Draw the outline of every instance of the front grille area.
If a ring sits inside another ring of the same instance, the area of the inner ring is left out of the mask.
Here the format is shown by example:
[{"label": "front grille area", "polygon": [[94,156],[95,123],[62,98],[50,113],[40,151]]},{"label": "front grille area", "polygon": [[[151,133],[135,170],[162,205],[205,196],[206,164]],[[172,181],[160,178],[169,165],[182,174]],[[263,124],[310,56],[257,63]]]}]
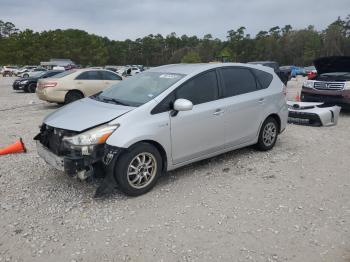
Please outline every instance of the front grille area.
[{"label": "front grille area", "polygon": [[40,130],[40,134],[36,137],[40,142],[42,144],[52,152],[57,155],[61,156],[68,152],[66,152],[62,141],[63,137],[68,136],[72,136],[78,134],[77,132],[61,129],[51,127],[44,124],[43,124]]},{"label": "front grille area", "polygon": [[314,88],[320,90],[340,90],[344,89],[345,82],[315,82],[314,84]]}]

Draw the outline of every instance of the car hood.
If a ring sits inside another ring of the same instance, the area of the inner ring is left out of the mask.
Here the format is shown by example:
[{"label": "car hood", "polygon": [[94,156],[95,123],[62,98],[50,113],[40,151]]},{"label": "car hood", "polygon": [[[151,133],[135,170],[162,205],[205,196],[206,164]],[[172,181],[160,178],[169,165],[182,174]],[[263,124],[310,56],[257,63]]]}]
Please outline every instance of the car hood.
[{"label": "car hood", "polygon": [[28,77],[26,78],[19,78],[15,80],[18,81],[22,81],[26,80],[31,81],[37,81],[38,79],[39,78],[32,77]]},{"label": "car hood", "polygon": [[88,98],[84,98],[63,107],[50,114],[45,118],[43,122],[47,125],[58,128],[68,130],[79,132],[83,131],[108,122],[134,109],[134,107],[125,106],[101,102]]},{"label": "car hood", "polygon": [[330,73],[339,72],[350,72],[350,57],[348,56],[333,56],[331,57],[325,57],[314,60],[314,65],[316,68],[318,74]]}]

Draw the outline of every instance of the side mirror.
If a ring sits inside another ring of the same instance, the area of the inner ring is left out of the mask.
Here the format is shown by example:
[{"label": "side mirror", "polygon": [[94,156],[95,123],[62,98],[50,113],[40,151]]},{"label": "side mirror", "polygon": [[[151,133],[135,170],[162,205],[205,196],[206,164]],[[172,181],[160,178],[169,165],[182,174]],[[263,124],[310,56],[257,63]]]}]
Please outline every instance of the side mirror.
[{"label": "side mirror", "polygon": [[186,99],[179,99],[175,100],[173,108],[176,111],[187,111],[192,110],[193,106],[193,103],[190,101]]}]

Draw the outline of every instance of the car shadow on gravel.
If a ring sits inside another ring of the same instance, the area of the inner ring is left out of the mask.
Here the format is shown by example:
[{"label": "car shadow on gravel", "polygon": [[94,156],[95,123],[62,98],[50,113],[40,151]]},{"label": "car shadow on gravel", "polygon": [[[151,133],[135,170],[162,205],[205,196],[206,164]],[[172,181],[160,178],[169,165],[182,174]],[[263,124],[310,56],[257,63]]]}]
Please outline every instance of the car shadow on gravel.
[{"label": "car shadow on gravel", "polygon": [[204,179],[204,175],[210,174],[214,171],[217,174],[221,174],[227,172],[230,168],[226,166],[226,163],[230,163],[231,167],[236,165],[239,161],[241,156],[247,156],[254,152],[259,153],[251,146],[221,154],[217,156],[199,161],[179,168],[175,170],[167,172],[160,177],[155,188],[156,190],[160,187],[166,186],[174,180],[174,176],[176,179],[180,179],[185,176],[191,176],[194,172],[202,174]]}]

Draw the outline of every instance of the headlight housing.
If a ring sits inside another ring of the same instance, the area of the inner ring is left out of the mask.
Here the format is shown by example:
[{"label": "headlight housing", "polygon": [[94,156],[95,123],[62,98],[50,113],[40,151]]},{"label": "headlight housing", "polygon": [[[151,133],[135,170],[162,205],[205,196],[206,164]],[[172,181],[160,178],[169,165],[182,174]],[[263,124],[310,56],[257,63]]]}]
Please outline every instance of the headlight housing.
[{"label": "headlight housing", "polygon": [[67,142],[72,145],[77,146],[85,146],[96,145],[105,143],[105,142],[108,138],[120,125],[118,124],[112,125],[106,124],[89,130],[81,134],[70,137],[65,137],[64,136],[63,141]]},{"label": "headlight housing", "polygon": [[350,90],[350,81],[346,81],[348,82],[345,82],[344,89],[349,90]]},{"label": "headlight housing", "polygon": [[312,88],[314,88],[314,81],[308,80],[307,80],[303,83],[303,87]]},{"label": "headlight housing", "polygon": [[22,84],[26,84],[28,81],[29,80],[24,80],[20,82]]}]

